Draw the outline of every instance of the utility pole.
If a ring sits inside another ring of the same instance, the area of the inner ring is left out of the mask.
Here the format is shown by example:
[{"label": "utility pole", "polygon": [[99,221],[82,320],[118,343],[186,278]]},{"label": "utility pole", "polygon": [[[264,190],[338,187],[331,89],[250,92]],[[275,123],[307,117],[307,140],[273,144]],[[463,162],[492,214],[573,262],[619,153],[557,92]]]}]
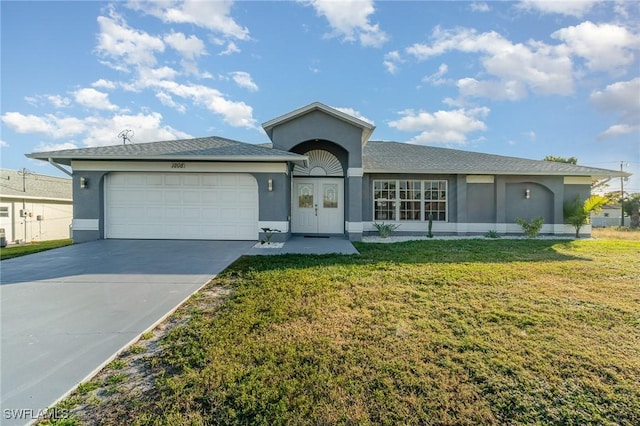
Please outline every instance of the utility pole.
[{"label": "utility pole", "polygon": [[[26,200],[27,199],[23,198],[23,206],[22,211],[24,216],[22,218],[24,222],[24,240],[26,243],[27,239],[27,219]],[[23,169],[17,173],[21,175],[22,175],[23,191],[23,193],[26,193],[26,176],[32,174],[29,170],[23,167]]]},{"label": "utility pole", "polygon": [[621,181],[621,196],[620,200],[621,206],[621,218],[620,227],[624,227],[624,179],[622,174],[623,172],[623,162],[622,160],[620,165],[621,175],[620,177]]}]

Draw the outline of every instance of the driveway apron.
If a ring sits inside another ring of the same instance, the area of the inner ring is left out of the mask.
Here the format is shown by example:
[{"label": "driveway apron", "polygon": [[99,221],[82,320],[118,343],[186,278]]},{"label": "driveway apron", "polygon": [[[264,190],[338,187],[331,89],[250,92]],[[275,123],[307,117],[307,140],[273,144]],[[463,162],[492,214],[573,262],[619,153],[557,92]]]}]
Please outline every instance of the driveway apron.
[{"label": "driveway apron", "polygon": [[2,261],[0,267],[1,368],[0,373],[1,417],[0,424],[29,424],[82,381],[93,375],[125,347],[132,343],[144,332],[152,328],[191,295],[250,248],[256,242],[246,241],[99,240]]}]

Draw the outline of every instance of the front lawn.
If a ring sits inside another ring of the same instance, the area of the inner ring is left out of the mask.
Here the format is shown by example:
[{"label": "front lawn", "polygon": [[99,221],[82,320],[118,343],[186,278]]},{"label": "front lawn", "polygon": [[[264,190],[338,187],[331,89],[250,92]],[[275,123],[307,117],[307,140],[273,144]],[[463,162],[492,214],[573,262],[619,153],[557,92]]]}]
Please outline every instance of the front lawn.
[{"label": "front lawn", "polygon": [[[176,312],[173,321],[179,323],[162,340],[157,354],[137,355],[136,361],[146,369],[144,384],[116,388],[116,397],[109,398],[95,386],[84,385],[89,391],[74,394],[64,408],[81,407],[73,414],[79,423],[132,424],[453,424],[640,424],[640,242],[616,240],[561,241],[555,240],[445,240],[384,244],[357,244],[361,256],[315,256],[243,257]],[[224,304],[214,309],[210,303],[221,287],[230,291]]]},{"label": "front lawn", "polygon": [[0,260],[8,259],[38,252],[66,246],[72,244],[72,239],[64,239],[62,240],[55,240],[38,242],[34,242],[26,244],[16,245],[8,247],[0,248]]}]

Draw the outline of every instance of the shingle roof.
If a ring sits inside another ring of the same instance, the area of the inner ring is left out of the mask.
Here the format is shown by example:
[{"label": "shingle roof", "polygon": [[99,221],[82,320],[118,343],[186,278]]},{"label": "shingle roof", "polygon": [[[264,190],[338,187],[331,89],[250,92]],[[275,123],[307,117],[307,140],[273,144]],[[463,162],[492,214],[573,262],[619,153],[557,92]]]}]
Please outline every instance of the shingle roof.
[{"label": "shingle roof", "polygon": [[51,158],[57,163],[69,165],[72,159],[83,160],[158,160],[173,161],[177,160],[206,161],[302,161],[307,157],[292,153],[219,137],[205,137],[192,139],[97,147],[84,148],[26,154],[30,158],[45,160]]},{"label": "shingle roof", "polygon": [[30,172],[24,176],[24,188],[23,185],[23,173],[14,170],[0,169],[0,196],[10,198],[45,199],[67,200],[72,201],[72,179],[49,176]]},{"label": "shingle roof", "polygon": [[[426,173],[467,174],[495,174],[558,175],[569,176],[618,177],[622,174],[616,171],[557,162],[518,158],[444,148],[395,142],[370,141],[364,146],[363,157],[363,168],[366,173],[384,172],[395,173]],[[629,176],[627,172],[622,176]]]}]

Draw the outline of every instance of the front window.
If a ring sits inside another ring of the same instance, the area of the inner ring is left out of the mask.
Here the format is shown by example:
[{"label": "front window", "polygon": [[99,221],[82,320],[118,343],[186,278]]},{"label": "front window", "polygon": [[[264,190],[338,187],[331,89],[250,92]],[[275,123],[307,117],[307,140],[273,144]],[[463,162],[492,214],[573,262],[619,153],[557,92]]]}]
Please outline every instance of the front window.
[{"label": "front window", "polygon": [[379,221],[389,220],[394,221],[428,221],[430,213],[434,221],[447,221],[447,180],[374,180],[373,196],[374,208],[374,220]]}]

